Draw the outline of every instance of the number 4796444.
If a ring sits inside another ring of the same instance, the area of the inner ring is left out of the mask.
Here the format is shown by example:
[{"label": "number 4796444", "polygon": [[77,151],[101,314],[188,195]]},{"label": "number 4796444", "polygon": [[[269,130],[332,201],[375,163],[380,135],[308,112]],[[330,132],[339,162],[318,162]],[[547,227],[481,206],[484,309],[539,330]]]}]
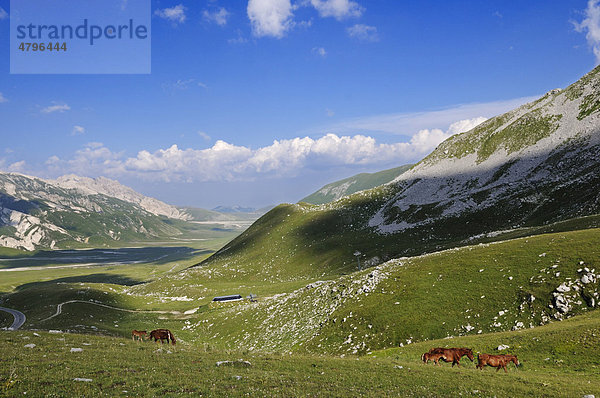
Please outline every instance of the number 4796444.
[{"label": "number 4796444", "polygon": [[25,52],[32,51],[67,51],[67,46],[66,42],[60,43],[59,42],[53,43],[52,42],[46,43],[31,43],[21,42],[18,49]]}]

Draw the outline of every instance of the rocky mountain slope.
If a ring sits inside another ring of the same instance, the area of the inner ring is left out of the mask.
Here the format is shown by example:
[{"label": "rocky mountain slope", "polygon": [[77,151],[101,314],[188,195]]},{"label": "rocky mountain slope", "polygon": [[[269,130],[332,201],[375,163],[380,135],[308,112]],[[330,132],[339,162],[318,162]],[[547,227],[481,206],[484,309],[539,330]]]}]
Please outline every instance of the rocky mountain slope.
[{"label": "rocky mountain slope", "polygon": [[112,242],[146,240],[167,236],[181,236],[181,230],[174,226],[172,222],[165,222],[166,217],[179,218],[189,217],[173,207],[154,199],[146,197],[114,181],[104,178],[92,179],[73,176],[62,177],[55,181],[44,180],[15,173],[0,173],[0,246],[28,250],[39,248],[69,247],[81,245],[99,245]]},{"label": "rocky mountain slope", "polygon": [[534,233],[545,226],[573,218],[600,213],[600,68],[596,68],[565,90],[553,90],[537,100],[489,120],[469,131],[449,138],[421,162],[389,184],[356,193],[331,203],[315,206],[304,203],[279,206],[261,218],[250,228],[202,265],[224,268],[224,273],[232,277],[247,273],[258,279],[271,280],[303,279],[351,272],[360,266],[373,266],[393,258],[424,253],[486,240],[497,240]]},{"label": "rocky mountain slope", "polygon": [[339,199],[342,197],[364,190],[373,188],[388,183],[397,178],[402,174],[410,169],[414,165],[407,165],[374,173],[361,173],[351,177],[325,185],[316,192],[298,201],[313,204],[325,204]]},{"label": "rocky mountain slope", "polygon": [[153,198],[145,196],[135,191],[131,188],[123,185],[117,181],[102,177],[94,178],[82,177],[74,175],[66,175],[54,180],[48,182],[66,189],[73,189],[87,195],[101,194],[135,204],[152,214],[182,220],[188,220],[192,217],[175,207]]}]

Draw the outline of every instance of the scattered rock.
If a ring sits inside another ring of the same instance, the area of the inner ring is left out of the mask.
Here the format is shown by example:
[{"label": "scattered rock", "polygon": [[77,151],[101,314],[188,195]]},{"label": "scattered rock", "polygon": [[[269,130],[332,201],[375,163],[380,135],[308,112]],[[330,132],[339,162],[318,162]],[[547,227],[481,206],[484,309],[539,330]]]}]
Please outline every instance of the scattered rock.
[{"label": "scattered rock", "polygon": [[94,379],[84,378],[75,378],[72,380],[80,382],[92,382],[93,380]]},{"label": "scattered rock", "polygon": [[251,362],[245,360],[239,359],[235,361],[227,361],[229,360],[223,361],[218,361],[216,362],[216,366],[231,366],[244,367],[248,367],[252,366]]},{"label": "scattered rock", "polygon": [[499,351],[504,350],[510,348],[510,346],[502,344],[498,346],[497,349]]},{"label": "scattered rock", "polygon": [[519,321],[519,322],[516,323],[515,326],[513,326],[512,330],[518,330],[524,328],[524,323]]},{"label": "scattered rock", "polygon": [[81,348],[72,348],[71,347],[70,352],[74,353],[75,352],[83,352],[83,349]]},{"label": "scattered rock", "polygon": [[556,291],[560,293],[565,293],[570,291],[571,290],[569,286],[565,283],[563,283],[556,288]]},{"label": "scattered rock", "polygon": [[28,348],[35,348],[36,346],[36,344],[27,344],[23,347]]},{"label": "scattered rock", "polygon": [[395,365],[394,368],[397,369],[403,369],[403,366],[399,365]]}]

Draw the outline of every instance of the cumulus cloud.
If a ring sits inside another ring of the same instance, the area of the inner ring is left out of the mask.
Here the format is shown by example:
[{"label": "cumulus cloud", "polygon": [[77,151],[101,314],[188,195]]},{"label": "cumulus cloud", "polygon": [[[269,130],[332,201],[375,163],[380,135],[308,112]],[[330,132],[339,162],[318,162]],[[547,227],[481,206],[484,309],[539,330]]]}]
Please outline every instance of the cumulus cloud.
[{"label": "cumulus cloud", "polygon": [[114,152],[100,143],[90,143],[75,153],[72,159],[64,160],[54,156],[47,160],[46,165],[49,171],[59,175],[72,172],[87,175],[105,175],[113,177],[127,177],[152,181],[175,182],[242,181],[250,181],[260,177],[286,177],[300,174],[304,170],[320,170],[325,167],[368,166],[385,166],[401,164],[420,159],[436,147],[440,142],[449,137],[452,133],[436,129],[429,130],[423,129],[412,136],[408,142],[380,143],[375,138],[360,134],[349,136],[341,136],[334,134],[328,134],[318,138],[304,137],[276,140],[271,144],[256,149],[232,144],[221,140],[216,141],[213,146],[205,149],[180,148],[176,145],[154,151],[141,150],[134,156],[126,157],[121,153]]},{"label": "cumulus cloud", "polygon": [[222,7],[217,10],[213,11],[203,10],[203,17],[206,21],[214,23],[218,25],[222,26],[226,25],[230,14],[225,8]]},{"label": "cumulus cloud", "polygon": [[0,20],[7,19],[9,16],[7,12],[1,7],[0,8]]},{"label": "cumulus cloud", "polygon": [[293,18],[292,5],[290,0],[249,0],[247,8],[247,14],[251,23],[253,34],[258,37],[262,37],[269,36],[277,38],[283,37],[288,30],[293,26]]},{"label": "cumulus cloud", "polygon": [[71,135],[81,135],[85,133],[85,128],[81,126],[77,125],[75,125],[72,130]]},{"label": "cumulus cloud", "polygon": [[187,8],[181,4],[180,4],[171,8],[157,9],[154,14],[173,23],[184,23],[186,19],[186,15],[185,12]]},{"label": "cumulus cloud", "polygon": [[357,39],[363,41],[367,41],[374,42],[379,40],[378,32],[376,27],[362,24],[356,24],[346,29],[349,36]]},{"label": "cumulus cloud", "polygon": [[316,9],[321,17],[333,17],[340,20],[350,17],[360,17],[365,10],[356,2],[349,0],[310,0],[311,5]]},{"label": "cumulus cloud", "polygon": [[8,102],[8,99],[6,97],[5,98],[1,92],[0,93],[0,103]]},{"label": "cumulus cloud", "polygon": [[[247,14],[250,20],[254,36],[259,37],[263,37],[268,36],[276,38],[282,38],[291,29],[295,26],[301,26],[310,27],[312,24],[312,20],[298,22],[294,21],[294,11],[302,7],[312,7],[317,11],[320,17],[332,17],[338,20],[354,17],[359,17],[364,13],[364,8],[355,1],[351,0],[301,0],[292,4],[291,0],[248,0]],[[363,36],[368,37],[369,40],[376,40],[376,28],[372,27],[366,27],[367,31],[363,32]]]},{"label": "cumulus cloud", "polygon": [[596,64],[600,64],[600,0],[589,0],[586,9],[584,13],[585,17],[581,22],[572,22],[577,32],[585,33],[588,44],[591,47],[596,58]]},{"label": "cumulus cloud", "polygon": [[76,151],[71,159],[62,159],[57,156],[52,156],[44,163],[49,173],[59,174],[74,173],[79,175],[90,176],[116,176],[123,175],[124,168],[122,160],[123,156],[123,152],[114,152],[107,148],[102,143],[96,142],[90,142],[81,149]]},{"label": "cumulus cloud", "polygon": [[62,103],[64,104],[57,104],[51,105],[42,109],[41,112],[47,114],[48,114],[56,112],[62,113],[70,110],[71,109],[69,105]]},{"label": "cumulus cloud", "polygon": [[461,133],[466,132],[474,128],[489,119],[480,116],[475,118],[461,120],[453,123],[449,126],[448,131],[452,134],[457,134]]}]

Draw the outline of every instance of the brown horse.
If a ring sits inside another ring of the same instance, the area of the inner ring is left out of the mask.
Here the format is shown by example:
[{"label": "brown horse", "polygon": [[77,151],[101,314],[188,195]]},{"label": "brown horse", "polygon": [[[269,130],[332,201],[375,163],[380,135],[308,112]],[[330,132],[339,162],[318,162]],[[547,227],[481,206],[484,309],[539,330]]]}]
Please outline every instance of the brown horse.
[{"label": "brown horse", "polygon": [[477,368],[481,369],[485,366],[497,367],[496,371],[499,371],[502,367],[506,373],[507,371],[507,363],[513,362],[517,366],[519,366],[519,362],[517,356],[505,354],[501,355],[479,354]]},{"label": "brown horse", "polygon": [[168,345],[170,339],[172,345],[176,345],[176,340],[174,336],[169,329],[157,329],[150,332],[150,339],[154,339],[154,341],[158,343],[159,339],[162,345],[164,339],[165,341],[166,339]]},{"label": "brown horse", "polygon": [[142,341],[147,338],[147,331],[143,330],[145,331],[132,330],[131,335],[132,333],[132,340],[134,340],[138,339],[141,341]]},{"label": "brown horse", "polygon": [[474,357],[472,350],[468,348],[443,348],[440,347],[436,348],[432,348],[429,352],[429,354],[443,354],[440,358],[446,362],[452,362],[452,368],[456,363],[460,368],[460,359],[466,355],[473,363]]},{"label": "brown horse", "polygon": [[428,363],[430,360],[434,361],[435,365],[439,365],[439,363],[438,363],[440,359],[444,359],[445,361],[444,354],[442,353],[434,353],[429,352],[422,354],[421,358],[424,363]]}]

